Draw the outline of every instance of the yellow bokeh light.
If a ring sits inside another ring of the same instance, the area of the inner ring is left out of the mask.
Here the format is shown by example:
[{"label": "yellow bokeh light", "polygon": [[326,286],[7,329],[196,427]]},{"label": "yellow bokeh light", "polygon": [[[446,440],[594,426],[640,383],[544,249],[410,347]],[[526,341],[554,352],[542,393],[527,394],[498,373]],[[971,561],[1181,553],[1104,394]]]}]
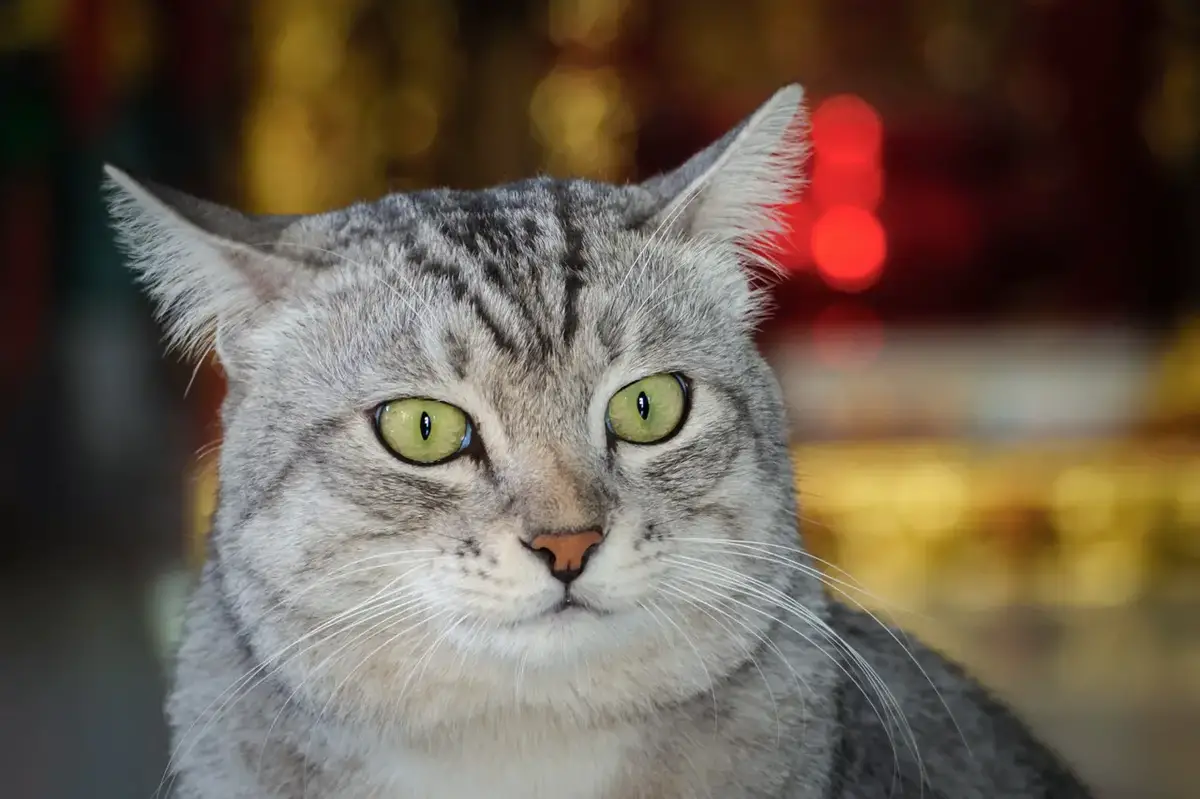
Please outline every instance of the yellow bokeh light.
[{"label": "yellow bokeh light", "polygon": [[1136,599],[1142,590],[1147,567],[1145,549],[1124,538],[1096,543],[1075,551],[1070,558],[1063,561],[1067,589],[1060,598],[1068,604],[1090,607],[1110,607],[1128,603]]},{"label": "yellow bokeh light", "polygon": [[264,99],[249,118],[246,143],[247,183],[246,189],[248,204],[253,211],[276,213],[304,212],[318,210],[320,203],[320,163],[316,158],[318,147],[311,130],[308,107],[301,100],[276,94]]},{"label": "yellow bokeh light", "polygon": [[595,50],[603,49],[613,43],[619,34],[622,18],[629,5],[630,0],[550,0],[547,11],[547,29],[550,40],[560,46],[570,43],[579,44]]},{"label": "yellow bokeh light", "polygon": [[610,68],[592,69],[561,67],[550,72],[536,87],[531,98],[530,115],[534,135],[546,150],[546,165],[552,173],[566,172],[591,177],[615,177],[624,167],[628,149],[623,142],[633,131],[633,114],[624,96],[622,82],[616,71]]},{"label": "yellow bokeh light", "polygon": [[943,538],[952,534],[965,515],[967,503],[967,487],[965,477],[961,471],[941,462],[934,461],[916,465],[898,477],[894,485],[898,522],[926,538]]},{"label": "yellow bokeh light", "polygon": [[1179,542],[1184,550],[1193,555],[1200,556],[1200,462],[1181,470],[1178,480],[1178,492],[1176,498],[1176,508]]},{"label": "yellow bokeh light", "polygon": [[1116,482],[1109,476],[1089,467],[1074,467],[1066,470],[1056,479],[1051,490],[1051,513],[1058,530],[1069,539],[1085,539],[1101,537],[1108,534],[1113,528],[1116,519],[1118,494]]},{"label": "yellow bokeh light", "polygon": [[304,11],[287,16],[276,34],[276,44],[269,50],[268,73],[273,91],[303,92],[321,88],[332,82],[341,67],[344,56],[344,34],[327,10],[317,7],[308,7]]},{"label": "yellow bokeh light", "polygon": [[198,567],[204,560],[207,539],[216,507],[218,492],[218,466],[219,458],[214,454],[195,463],[189,480],[190,520],[189,526],[191,533],[188,539],[188,549],[186,556],[189,564]]},{"label": "yellow bokeh light", "polygon": [[406,158],[418,156],[428,150],[435,140],[439,126],[439,111],[434,97],[420,86],[403,86],[385,98],[381,104],[379,124],[387,149],[394,155]]}]

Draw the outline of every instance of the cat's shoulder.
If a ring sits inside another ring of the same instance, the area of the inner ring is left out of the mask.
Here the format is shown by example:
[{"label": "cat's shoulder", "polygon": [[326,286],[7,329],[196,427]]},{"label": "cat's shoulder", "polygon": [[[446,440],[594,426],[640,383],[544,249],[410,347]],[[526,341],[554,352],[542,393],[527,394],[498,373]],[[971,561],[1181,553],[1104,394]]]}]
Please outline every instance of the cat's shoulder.
[{"label": "cat's shoulder", "polygon": [[[967,674],[961,665],[907,633],[883,623],[866,612],[832,604],[828,621],[845,643],[844,672],[836,703],[843,739],[835,762],[843,780],[857,785],[878,785],[885,797],[894,778],[906,789],[902,796],[920,796],[919,785],[924,778],[926,797],[988,796],[993,797],[1053,797],[1057,799],[1087,799],[1091,794],[1057,754],[1038,740],[1001,698]],[[874,799],[874,794],[858,793],[861,799]]]}]

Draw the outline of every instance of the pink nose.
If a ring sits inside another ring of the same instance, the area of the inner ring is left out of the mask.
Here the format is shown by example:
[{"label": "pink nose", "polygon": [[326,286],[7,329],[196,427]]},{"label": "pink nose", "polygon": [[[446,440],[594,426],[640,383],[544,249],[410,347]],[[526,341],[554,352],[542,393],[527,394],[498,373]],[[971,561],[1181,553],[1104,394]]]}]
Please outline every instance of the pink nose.
[{"label": "pink nose", "polygon": [[553,575],[564,582],[570,582],[582,573],[587,560],[603,540],[602,531],[594,530],[544,533],[536,536],[528,546],[531,550],[545,558]]}]

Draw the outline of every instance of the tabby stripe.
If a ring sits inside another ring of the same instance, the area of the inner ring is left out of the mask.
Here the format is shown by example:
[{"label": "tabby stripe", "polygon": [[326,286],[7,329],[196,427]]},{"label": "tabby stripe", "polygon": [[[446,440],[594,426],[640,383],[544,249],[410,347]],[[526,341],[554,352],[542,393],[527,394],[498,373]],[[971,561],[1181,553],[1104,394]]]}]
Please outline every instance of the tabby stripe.
[{"label": "tabby stripe", "polygon": [[236,526],[240,528],[249,522],[261,511],[271,508],[277,503],[285,485],[295,471],[298,465],[315,452],[318,441],[340,426],[340,420],[323,420],[312,425],[302,431],[297,440],[297,444],[289,454],[289,458],[271,478],[252,503],[241,512]]},{"label": "tabby stripe", "polygon": [[495,318],[487,308],[478,294],[470,290],[465,279],[459,270],[448,264],[432,260],[426,260],[419,265],[420,271],[449,283],[452,295],[456,301],[465,301],[488,330],[498,349],[507,354],[516,356],[519,347],[511,336],[502,329]]},{"label": "tabby stripe", "polygon": [[534,313],[511,275],[507,274],[495,260],[487,259],[483,265],[483,275],[499,294],[512,302],[532,331],[536,340],[531,357],[544,361],[552,350],[552,343],[549,335],[544,329],[539,318]]},{"label": "tabby stripe", "polygon": [[563,331],[562,331],[564,347],[570,347],[578,331],[578,297],[583,287],[586,264],[583,253],[583,236],[570,211],[569,188],[568,184],[560,184],[554,187],[554,195],[556,202],[556,214],[562,227],[565,243],[563,266],[566,272],[564,288]]}]

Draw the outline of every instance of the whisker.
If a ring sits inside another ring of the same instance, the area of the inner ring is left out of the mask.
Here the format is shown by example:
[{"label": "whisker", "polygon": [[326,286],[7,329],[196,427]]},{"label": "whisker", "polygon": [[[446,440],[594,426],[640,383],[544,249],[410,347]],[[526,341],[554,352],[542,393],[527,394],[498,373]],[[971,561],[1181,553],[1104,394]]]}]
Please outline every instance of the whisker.
[{"label": "whisker", "polygon": [[[203,710],[184,733],[170,758],[160,785],[155,794],[162,790],[172,767],[179,758],[186,756],[197,743],[202,740],[208,729],[256,688],[275,674],[287,664],[316,647],[374,617],[372,615],[367,618],[351,619],[340,628],[313,642],[303,649],[293,654],[264,674],[259,674],[270,665],[268,660],[250,671],[224,691]],[[378,600],[369,606],[355,608],[357,614],[373,614],[381,607],[398,600]],[[207,714],[207,719],[198,732],[193,732]],[[186,742],[188,747],[180,752]],[[216,710],[211,709],[220,702]]]},{"label": "whisker", "polygon": [[193,459],[197,461],[201,461],[220,448],[223,443],[223,436],[218,438],[203,445],[197,449],[193,455]]},{"label": "whisker", "polygon": [[[742,620],[736,618],[729,614],[675,586],[663,584],[658,586],[656,590],[674,593],[685,602],[699,610],[711,619],[733,638],[737,637],[734,631],[704,608],[708,607],[741,624],[744,629],[765,645],[772,646],[771,642],[766,637],[754,630]],[[748,646],[739,642],[743,652],[758,672],[770,699],[776,719],[776,741],[777,747],[782,740],[782,723],[776,698],[768,680],[759,663]],[[790,664],[775,648],[777,653],[790,669]],[[802,703],[804,691],[800,694]],[[792,669],[793,676],[797,673]]]},{"label": "whisker", "polygon": [[674,622],[667,613],[663,611],[663,619],[680,634],[693,651],[705,675],[705,679],[711,696],[714,722],[714,734],[719,716],[718,704],[716,696],[715,684],[700,652],[692,640],[681,627]]},{"label": "whisker", "polygon": [[660,236],[683,212],[699,194],[699,192],[703,187],[703,183],[697,183],[681,196],[674,201],[674,206],[665,214],[640,250],[623,277],[614,288],[612,293],[615,297],[640,262],[644,272],[643,257]]},{"label": "whisker", "polygon": [[[681,578],[698,588],[708,583],[710,592],[713,585],[724,589],[735,588],[751,596],[776,604],[798,616],[851,660],[883,700],[887,716],[899,725],[919,763],[920,757],[914,733],[909,726],[897,699],[874,669],[859,653],[817,615],[774,587],[715,564],[700,562],[704,565],[675,562],[676,565],[697,574],[696,580]],[[844,664],[805,634],[764,610],[719,592],[712,592],[726,601],[735,603],[751,611],[775,620],[803,639],[833,662],[862,693],[883,725],[890,741],[892,733],[880,710],[863,686]],[[899,770],[899,757],[893,740],[892,744],[895,763]],[[921,764],[922,779],[925,769]]]},{"label": "whisker", "polygon": [[[450,612],[448,608],[438,611],[431,616],[424,618],[387,638],[384,642],[360,659],[359,663],[338,683],[319,712],[314,722],[313,733],[323,718],[337,695],[353,676],[377,654],[403,636],[416,629]],[[377,626],[390,627],[399,622],[389,619]],[[305,773],[304,794],[307,795],[307,773]],[[430,633],[426,632],[416,643],[424,640]],[[432,604],[426,603],[421,609],[427,609]],[[410,614],[400,621],[404,621],[416,614]],[[306,679],[311,678],[312,673]]]},{"label": "whisker", "polygon": [[[397,624],[401,624],[428,608],[428,603],[418,597],[402,597],[395,597],[400,601],[394,606],[387,607],[360,620],[349,626],[358,626],[383,616],[383,621],[378,621],[336,649],[310,670],[283,702],[263,737],[263,743],[258,752],[258,765],[257,774],[262,773],[266,748],[278,722],[306,684],[345,651],[363,639],[373,636],[374,631]],[[400,614],[400,618],[396,618],[396,613]]]},{"label": "whisker", "polygon": [[841,575],[846,579],[836,578],[817,570],[822,578],[831,580],[835,583],[868,598],[882,606],[892,605],[907,615],[921,617],[923,614],[909,608],[901,607],[894,602],[871,592],[856,578],[848,571],[834,563],[818,556],[799,546],[762,542],[715,538],[693,537],[675,537],[674,540],[760,550],[772,550],[795,555],[799,558],[811,560]]},{"label": "whisker", "polygon": [[[738,551],[738,548],[753,549],[758,545],[748,542],[740,542],[732,541],[722,542],[718,539],[709,539],[718,542],[723,546],[731,546],[731,549],[717,549],[723,553],[758,560],[764,560],[817,578],[845,597],[887,633],[916,667],[934,692],[953,725],[969,756],[974,760],[974,756],[966,737],[944,697],[926,670],[912,651],[911,646],[895,631],[853,595],[840,587],[850,584],[823,574],[818,570],[798,562],[775,556],[771,553],[759,554],[752,552]],[[873,594],[865,590],[859,592],[870,598],[874,598]],[[695,542],[704,542],[706,539],[689,539]],[[802,550],[794,550],[800,554],[807,554]],[[707,561],[701,561],[709,565]]]},{"label": "whisker", "polygon": [[[217,719],[230,707],[260,684],[274,675],[287,663],[341,632],[337,631],[319,640],[272,668],[271,665],[292,650],[331,627],[350,620],[359,615],[371,612],[396,599],[384,596],[392,587],[414,571],[436,559],[426,558],[417,561],[402,561],[404,565],[416,562],[416,566],[400,575],[358,604],[333,616],[302,635],[252,668],[222,692],[199,714],[180,738],[169,759],[155,796],[162,791],[171,769],[182,755],[186,755],[212,724]],[[192,739],[194,729],[211,711],[212,715],[197,734]],[[270,612],[281,606],[283,602],[276,602]],[[190,740],[187,750],[181,751],[184,744]],[[398,564],[383,564],[389,566]]]}]

